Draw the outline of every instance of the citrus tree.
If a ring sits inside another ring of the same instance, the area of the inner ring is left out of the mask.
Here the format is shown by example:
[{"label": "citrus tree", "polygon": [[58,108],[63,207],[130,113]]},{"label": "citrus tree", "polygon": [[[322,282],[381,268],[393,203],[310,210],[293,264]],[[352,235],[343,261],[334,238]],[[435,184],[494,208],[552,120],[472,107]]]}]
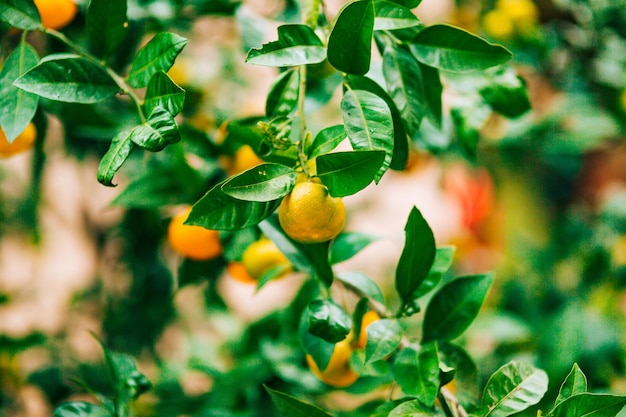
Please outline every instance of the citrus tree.
[{"label": "citrus tree", "polygon": [[[128,255],[139,258],[136,274],[144,274],[143,287],[134,288],[137,299],[151,290],[158,294],[148,310],[129,301],[122,325],[104,323],[105,332],[120,334],[104,341],[105,372],[109,383],[85,383],[95,400],[60,403],[54,417],[189,414],[207,416],[505,416],[523,413],[555,417],[577,415],[616,416],[626,403],[626,397],[588,392],[585,374],[575,363],[555,394],[547,399],[548,375],[529,361],[506,362],[483,383],[471,355],[457,342],[477,316],[496,278],[491,272],[453,276],[454,247],[436,245],[432,229],[416,206],[405,221],[404,244],[395,267],[392,290],[386,294],[368,271],[338,271],[337,265],[352,258],[376,239],[369,234],[343,230],[349,213],[342,200],[379,181],[391,170],[403,171],[416,147],[445,157],[457,154],[474,161],[482,128],[492,114],[514,119],[529,111],[530,104],[524,81],[510,64],[512,53],[506,48],[451,24],[424,24],[412,10],[420,7],[420,0],[349,0],[332,19],[323,0],[287,1],[271,42],[254,44],[244,60],[250,65],[278,68],[265,100],[265,114],[243,119],[223,118],[215,134],[204,129],[196,117],[203,111],[195,97],[172,79],[177,58],[190,41],[181,35],[188,24],[205,15],[233,15],[239,4],[229,1],[160,2],[169,12],[164,16],[143,2],[92,0],[78,7],[71,1],[0,0],[0,14],[7,53],[0,73],[2,145],[8,155],[35,145],[33,172],[35,192],[43,164],[46,114],[58,116],[67,132],[67,148],[99,156],[99,165],[92,173],[104,187],[114,187],[120,174],[130,178],[114,202],[128,209],[128,229],[136,228]],[[212,377],[212,389],[200,398],[177,397],[170,386],[155,380],[156,402],[143,406],[130,407],[151,385],[122,347],[139,354],[145,345],[154,354],[153,346],[165,322],[171,318],[172,275],[178,288],[208,281],[207,303],[220,302],[215,278],[224,271],[258,290],[295,271],[303,276],[302,285],[287,307],[273,312],[249,325],[235,342],[223,343],[229,354],[193,365]],[[159,259],[158,249],[162,234],[182,259],[173,275]],[[173,217],[165,233],[153,214],[161,207],[191,206]],[[313,121],[318,109],[331,108],[340,120],[329,123]],[[344,401],[329,394],[338,392],[354,394]],[[444,91],[456,99],[445,102]]]}]

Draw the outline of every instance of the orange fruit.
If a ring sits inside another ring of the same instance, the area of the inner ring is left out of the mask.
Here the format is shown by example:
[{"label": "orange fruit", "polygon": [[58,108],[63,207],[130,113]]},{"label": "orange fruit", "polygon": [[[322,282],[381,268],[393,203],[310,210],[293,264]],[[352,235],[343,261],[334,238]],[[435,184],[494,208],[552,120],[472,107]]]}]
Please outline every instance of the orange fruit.
[{"label": "orange fruit", "polygon": [[207,260],[215,258],[222,254],[222,246],[217,231],[208,229],[198,226],[184,224],[192,208],[188,208],[173,217],[170,222],[167,233],[167,238],[169,243],[173,250],[182,256],[188,258],[195,260]]},{"label": "orange fruit", "polygon": [[351,385],[358,379],[358,375],[350,368],[350,359],[352,352],[350,342],[347,338],[337,343],[336,343],[328,365],[322,372],[309,354],[306,357],[307,363],[312,373],[321,380],[327,384],[336,387],[346,387]]},{"label": "orange fruit", "polygon": [[331,240],[341,232],[345,224],[346,216],[346,210],[341,198],[331,197],[326,186],[314,180],[307,180],[302,182],[297,182],[292,191],[283,198],[278,210],[279,222],[284,232],[293,239],[302,243],[317,243]]},{"label": "orange fruit", "polygon": [[78,12],[78,8],[75,2],[71,0],[33,0],[39,12],[43,26],[50,29],[60,29],[68,25],[74,18]]},{"label": "orange fruit", "polygon": [[8,140],[4,132],[0,128],[0,157],[9,157],[28,150],[32,148],[36,138],[36,129],[33,123],[31,121],[27,126],[23,132],[15,138],[13,142],[9,144]]},{"label": "orange fruit", "polygon": [[242,262],[231,262],[227,264],[226,269],[227,272],[230,277],[242,283],[247,284],[252,284],[256,285],[258,283],[256,279],[249,274],[246,268]]},{"label": "orange fruit", "polygon": [[362,320],[361,325],[360,333],[356,343],[357,347],[362,349],[365,348],[367,341],[367,327],[374,322],[380,320],[379,314],[374,311],[367,311],[363,316]]}]

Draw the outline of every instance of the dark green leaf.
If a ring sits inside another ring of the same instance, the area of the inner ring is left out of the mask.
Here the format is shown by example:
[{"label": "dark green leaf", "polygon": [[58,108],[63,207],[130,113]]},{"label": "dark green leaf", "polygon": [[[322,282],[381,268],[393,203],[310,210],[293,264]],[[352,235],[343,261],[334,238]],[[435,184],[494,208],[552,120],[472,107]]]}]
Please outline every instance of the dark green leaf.
[{"label": "dark green leaf", "polygon": [[367,276],[359,272],[341,272],[338,277],[346,286],[350,286],[356,289],[360,292],[374,300],[384,305],[384,296],[377,283]]},{"label": "dark green leaf", "polygon": [[148,84],[144,101],[144,107],[147,114],[150,114],[158,105],[164,108],[173,116],[177,115],[183,108],[185,97],[185,91],[171,80],[171,78],[165,73],[161,71],[154,74],[151,78]]},{"label": "dark green leaf", "polygon": [[112,78],[107,73],[104,68],[85,59],[72,55],[51,56],[47,57],[38,64],[15,81],[14,85],[24,90],[52,100],[67,102],[86,103],[95,103],[111,97],[118,93],[120,89]]},{"label": "dark green leaf", "polygon": [[440,77],[439,70],[424,64],[419,63],[421,70],[424,88],[425,99],[428,110],[429,110],[427,114],[429,118],[436,127],[441,127],[442,119],[442,102],[443,86]]},{"label": "dark green leaf", "polygon": [[150,388],[150,384],[146,377],[137,370],[135,360],[129,355],[111,351],[102,345],[105,358],[105,364],[109,375],[109,379],[113,386],[116,400],[121,404],[127,404],[130,400],[135,399]]},{"label": "dark green leaf", "polygon": [[367,363],[371,363],[383,359],[394,352],[401,343],[404,332],[401,326],[396,320],[390,319],[380,319],[370,324],[366,329],[367,337],[367,341],[365,349],[366,356],[365,358]]},{"label": "dark green leaf", "polygon": [[256,225],[271,215],[280,204],[280,200],[265,202],[254,202],[239,200],[222,193],[221,183],[215,186],[196,202],[187,220],[187,224],[198,225],[209,229],[222,230],[237,230]]},{"label": "dark green leaf", "polygon": [[154,74],[161,71],[166,72],[170,69],[178,55],[188,42],[188,40],[176,34],[165,32],[161,32],[152,38],[144,47],[140,49],[135,58],[127,78],[128,83],[133,87],[137,88],[146,87]]},{"label": "dark green leaf", "polygon": [[389,108],[383,99],[372,93],[362,90],[349,90],[345,92],[341,104],[342,114],[346,131],[354,149],[384,150],[386,154],[385,160],[375,179],[377,183],[391,163],[394,141],[394,129],[392,116]]},{"label": "dark green leaf", "polygon": [[516,73],[512,67],[506,66],[490,69],[484,76],[484,81],[485,85],[481,87],[479,91],[484,100],[490,105],[492,109],[498,113],[510,118],[515,118],[520,116],[532,109],[525,83]]},{"label": "dark green leaf", "polygon": [[507,49],[499,45],[492,44],[483,39],[464,30],[453,26],[439,24],[430,26],[421,31],[414,39],[410,47],[416,58],[421,62],[429,66],[443,70],[457,72],[463,72],[483,69],[499,65],[511,59],[512,55]]},{"label": "dark green leaf", "polygon": [[330,260],[331,264],[336,264],[347,260],[351,258],[371,243],[378,239],[374,236],[357,232],[346,232],[341,234],[334,239],[330,248]]},{"label": "dark green leaf", "polygon": [[456,382],[456,390],[454,393],[461,404],[467,409],[475,408],[475,402],[479,399],[481,387],[479,381],[478,370],[476,365],[469,354],[460,347],[449,343],[438,345],[441,360],[440,365],[446,365],[452,367],[454,373],[453,378]]},{"label": "dark green leaf", "polygon": [[373,181],[380,169],[385,159],[386,153],[382,150],[359,150],[353,151],[331,153],[319,156],[316,161],[317,170],[317,174],[322,181],[328,188],[330,195],[334,197],[343,197],[355,194],[365,188]]},{"label": "dark green leaf", "polygon": [[394,378],[405,394],[414,396],[423,404],[430,407],[434,404],[435,399],[439,391],[439,387],[440,383],[439,378],[439,360],[436,345],[435,343],[424,345],[418,350],[411,346],[402,349],[395,361],[393,369]]},{"label": "dark green leaf", "polygon": [[390,1],[379,0],[374,2],[375,15],[374,30],[392,30],[418,26],[422,25],[418,18],[413,13],[409,8],[401,6]]},{"label": "dark green leaf", "polygon": [[295,170],[284,165],[269,163],[264,163],[248,170],[236,176],[229,178],[222,186],[222,191],[226,194],[237,199],[249,201],[266,202],[275,200],[283,197],[289,193],[295,185],[297,174]]},{"label": "dark green leaf", "polygon": [[292,69],[282,73],[274,83],[271,88],[266,100],[265,109],[267,117],[274,117],[283,115],[287,115],[295,109],[298,100],[300,79],[300,72],[296,69]]},{"label": "dark green leaf", "polygon": [[308,153],[310,158],[325,154],[333,150],[343,141],[347,138],[347,134],[343,125],[335,125],[321,130],[315,137]]},{"label": "dark green leaf", "polygon": [[[361,334],[361,330],[363,322],[363,318],[369,309],[369,300],[367,296],[362,296],[357,303],[354,309],[352,316],[352,334],[356,336]],[[362,373],[357,370],[357,373],[361,374]],[[358,337],[356,340],[358,341]]]},{"label": "dark green leaf", "polygon": [[333,417],[319,408],[301,401],[296,398],[284,393],[265,387],[266,391],[270,394],[272,401],[283,417]]},{"label": "dark green leaf", "polygon": [[41,28],[41,19],[37,8],[32,0],[4,0],[0,2],[0,20],[15,28],[27,30],[36,30]]},{"label": "dark green leaf", "polygon": [[444,273],[446,273],[451,267],[454,261],[455,247],[451,246],[437,248],[434,262],[427,276],[413,295],[413,298],[416,299],[428,293],[438,285]]},{"label": "dark green leaf", "polygon": [[328,60],[334,67],[343,72],[351,74],[363,75],[369,72],[371,56],[371,44],[375,18],[372,0],[358,0],[347,4],[338,15],[328,41]]},{"label": "dark green leaf", "polygon": [[576,362],[572,368],[570,372],[561,386],[558,396],[556,400],[555,405],[556,406],[563,401],[572,396],[578,394],[583,393],[587,391],[587,381],[586,377]]},{"label": "dark green leaf", "polygon": [[[542,370],[538,369],[527,363],[513,361],[503,366],[491,376],[485,388],[482,403],[482,417],[505,417],[524,410],[540,401],[548,387],[548,375]],[[576,415],[580,416],[584,414],[567,414],[571,416]]]},{"label": "dark green leaf", "polygon": [[310,356],[321,371],[325,370],[327,367],[335,347],[335,344],[327,342],[323,339],[313,335],[309,331],[308,310],[304,310],[300,320],[298,331],[299,333],[300,339],[304,352]]},{"label": "dark green leaf", "polygon": [[423,343],[436,340],[441,341],[448,341],[457,337],[464,332],[477,315],[491,285],[493,281],[493,274],[480,274],[459,278],[447,284],[438,291],[430,301],[426,310],[423,325]]},{"label": "dark green leaf", "polygon": [[102,158],[99,164],[97,175],[98,181],[104,185],[109,186],[116,186],[112,182],[114,175],[126,160],[130,154],[134,146],[133,142],[130,139],[130,131],[123,131],[114,137],[106,154]]},{"label": "dark green leaf", "polygon": [[278,26],[278,40],[265,44],[259,49],[254,49],[250,50],[245,61],[251,64],[268,66],[283,67],[320,63],[326,59],[326,49],[321,41],[310,27],[300,24],[291,24]]},{"label": "dark green leaf", "polygon": [[315,300],[310,303],[307,308],[309,331],[311,334],[333,344],[345,339],[349,332],[352,326],[352,321],[349,315],[338,305],[331,299]]},{"label": "dark green leaf", "polygon": [[438,411],[434,411],[431,409],[425,407],[417,400],[404,402],[391,410],[391,412],[385,417],[434,417],[443,415]]},{"label": "dark green leaf", "polygon": [[13,50],[4,63],[0,72],[0,107],[2,110],[0,113],[0,124],[9,143],[12,143],[17,136],[22,133],[32,119],[37,109],[39,101],[39,96],[15,87],[13,83],[16,79],[38,64],[38,56],[32,47],[25,42],[21,42],[16,49]]},{"label": "dark green leaf", "polygon": [[409,215],[405,228],[405,244],[396,269],[395,287],[404,304],[408,303],[413,299],[413,295],[427,276],[433,264],[436,253],[436,249],[434,237],[431,229],[419,210],[414,206]]},{"label": "dark green leaf", "polygon": [[131,131],[130,138],[134,143],[143,148],[150,151],[155,152],[159,151],[165,148],[166,146],[180,141],[180,136],[177,125],[172,115],[163,107],[158,105],[151,112],[147,122],[136,127]]},{"label": "dark green leaf", "polygon": [[450,114],[453,122],[454,130],[457,140],[463,151],[470,159],[475,159],[480,135],[480,130],[485,124],[492,113],[490,107],[483,102],[479,103],[473,100],[463,103],[461,107],[452,108]]},{"label": "dark green leaf", "polygon": [[626,404],[626,396],[617,396],[605,394],[580,393],[568,398],[560,403],[552,410],[548,413],[546,417],[571,417],[575,416],[588,417],[615,417],[623,408]]},{"label": "dark green leaf", "polygon": [[81,401],[75,401],[62,404],[55,409],[51,417],[114,417],[111,413],[102,407],[94,404]]},{"label": "dark green leaf", "polygon": [[87,33],[91,42],[99,53],[105,57],[115,50],[125,38],[128,31],[127,6],[127,0],[90,0],[86,13]]}]

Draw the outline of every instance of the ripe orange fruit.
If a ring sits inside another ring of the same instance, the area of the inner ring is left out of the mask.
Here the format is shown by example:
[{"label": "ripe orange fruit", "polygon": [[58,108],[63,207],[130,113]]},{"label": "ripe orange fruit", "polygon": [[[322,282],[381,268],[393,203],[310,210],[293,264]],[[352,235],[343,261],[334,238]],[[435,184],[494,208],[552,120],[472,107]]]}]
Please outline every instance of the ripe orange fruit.
[{"label": "ripe orange fruit", "polygon": [[245,284],[252,284],[256,285],[258,283],[256,279],[251,276],[246,269],[246,268],[242,262],[231,262],[226,265],[226,270],[229,276],[234,279]]},{"label": "ripe orange fruit", "polygon": [[264,237],[259,240],[249,245],[243,253],[242,258],[242,262],[249,275],[256,280],[260,278],[271,269],[280,266],[285,266],[285,272],[281,276],[289,270],[289,261],[276,245],[269,239]]},{"label": "ripe orange fruit", "polygon": [[43,26],[50,29],[60,29],[68,25],[73,20],[77,13],[78,8],[75,2],[71,0],[35,0],[34,2],[40,14]]},{"label": "ripe orange fruit", "polygon": [[241,145],[235,152],[231,158],[226,161],[226,170],[229,175],[236,175],[265,162],[254,152],[251,146],[247,145]]},{"label": "ripe orange fruit", "polygon": [[307,363],[312,373],[321,380],[327,384],[336,387],[346,387],[353,384],[358,379],[358,375],[351,368],[349,363],[352,352],[350,341],[346,338],[336,344],[326,369],[321,371],[310,355],[306,356]]},{"label": "ripe orange fruit", "polygon": [[317,243],[331,240],[341,232],[345,224],[346,216],[346,210],[341,198],[334,198],[330,196],[327,187],[314,180],[308,180],[301,182],[297,182],[292,191],[283,198],[278,210],[279,222],[284,232],[293,239],[302,243]]},{"label": "ripe orange fruit", "polygon": [[36,138],[36,128],[32,122],[27,125],[27,126],[23,132],[15,138],[15,139],[10,145],[4,132],[0,129],[0,157],[9,157],[32,148]]},{"label": "ripe orange fruit", "polygon": [[380,320],[379,314],[374,311],[367,311],[363,316],[361,324],[360,334],[357,340],[357,347],[361,349],[365,348],[367,341],[367,333],[366,331],[368,326],[374,322]]},{"label": "ripe orange fruit", "polygon": [[188,208],[172,218],[168,227],[167,238],[170,245],[176,252],[182,256],[195,260],[207,260],[215,258],[222,253],[222,246],[217,231],[193,225],[185,225],[184,222],[187,218],[192,208]]}]

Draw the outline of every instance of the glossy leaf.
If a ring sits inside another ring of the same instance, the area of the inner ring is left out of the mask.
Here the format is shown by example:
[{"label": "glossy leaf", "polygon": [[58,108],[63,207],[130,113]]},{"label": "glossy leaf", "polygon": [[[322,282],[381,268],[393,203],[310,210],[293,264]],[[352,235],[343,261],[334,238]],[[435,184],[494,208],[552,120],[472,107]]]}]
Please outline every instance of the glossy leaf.
[{"label": "glossy leaf", "polygon": [[389,0],[392,2],[406,7],[410,9],[413,9],[420,5],[420,4],[422,0]]},{"label": "glossy leaf", "polygon": [[346,131],[354,149],[384,150],[386,154],[384,162],[374,181],[378,182],[390,164],[392,160],[394,139],[393,121],[390,109],[382,98],[370,92],[362,90],[348,90],[344,94],[341,104],[342,114]]},{"label": "glossy leaf", "polygon": [[347,138],[347,134],[343,125],[333,125],[335,126],[328,127],[320,131],[315,137],[311,145],[308,153],[310,158],[325,154],[333,150],[342,142]]},{"label": "glossy leaf", "polygon": [[130,131],[123,131],[114,137],[108,150],[99,163],[97,174],[97,178],[100,183],[107,186],[116,186],[112,182],[114,176],[126,160],[133,149],[134,145],[130,138]]},{"label": "glossy leaf", "polygon": [[405,305],[411,301],[416,290],[421,286],[423,281],[427,277],[435,259],[436,249],[433,232],[419,210],[414,206],[409,215],[405,228],[405,243],[396,269],[395,286],[397,292]]},{"label": "glossy leaf", "polygon": [[374,1],[375,15],[374,30],[392,30],[408,28],[423,25],[420,21],[410,9],[389,1],[380,0],[382,1]]},{"label": "glossy leaf", "polygon": [[429,417],[444,416],[438,411],[434,411],[431,409],[425,407],[417,400],[413,400],[404,402],[394,408],[387,414],[385,414],[385,417]]},{"label": "glossy leaf", "polygon": [[176,58],[189,41],[178,35],[167,32],[161,32],[152,38],[144,47],[140,49],[135,58],[127,78],[128,83],[133,87],[137,88],[146,87],[153,75],[161,71],[167,72],[174,63]]},{"label": "glossy leaf", "polygon": [[481,38],[462,29],[447,25],[438,24],[430,26],[421,31],[414,39],[410,47],[412,52],[419,61],[429,66],[447,71],[464,72],[484,69],[502,64],[511,59],[512,55],[507,49],[499,45],[492,44]]},{"label": "glossy leaf", "polygon": [[165,108],[173,117],[182,111],[185,98],[185,91],[171,80],[168,74],[161,71],[154,74],[149,81],[146,91],[144,102],[144,106],[146,113],[150,114],[158,106]]},{"label": "glossy leaf", "polygon": [[284,393],[265,387],[266,391],[270,394],[272,401],[282,417],[333,417],[319,408],[310,404],[305,403],[294,397]]},{"label": "glossy leaf", "polygon": [[320,63],[326,59],[326,49],[321,41],[312,29],[306,25],[298,24],[283,25],[278,27],[278,40],[265,44],[259,49],[253,49],[249,51],[246,60],[247,63],[266,66],[285,67]]},{"label": "glossy leaf", "polygon": [[493,281],[493,274],[481,274],[462,277],[450,282],[440,289],[430,301],[426,309],[423,325],[423,343],[434,341],[449,341],[461,335],[472,322],[478,313]]},{"label": "glossy leaf", "polygon": [[438,69],[429,66],[421,63],[419,63],[423,80],[425,100],[428,110],[427,115],[436,127],[441,127],[442,121],[442,101],[443,87]]},{"label": "glossy leaf", "polygon": [[254,202],[239,200],[225,194],[221,189],[221,183],[215,186],[196,202],[185,224],[198,225],[209,229],[222,230],[239,230],[251,226],[256,225],[271,215],[279,206],[281,200],[277,200],[266,202]]},{"label": "glossy leaf", "polygon": [[306,354],[310,355],[313,360],[321,371],[325,370],[327,367],[335,347],[335,343],[330,343],[319,337],[312,335],[309,331],[308,311],[306,309],[301,316],[298,331],[300,339],[303,349]]},{"label": "glossy leaf", "polygon": [[127,0],[90,0],[88,6],[86,15],[87,31],[90,41],[101,55],[105,57],[115,50],[126,37],[128,30],[127,5]]},{"label": "glossy leaf", "polygon": [[577,363],[575,363],[560,388],[558,396],[555,403],[555,406],[570,397],[577,394],[583,393],[587,391],[587,381],[586,377],[580,368]]},{"label": "glossy leaf", "polygon": [[428,344],[421,347],[419,350],[411,346],[405,347],[396,358],[393,369],[394,378],[405,394],[416,397],[421,403],[427,406],[432,406],[439,391],[440,382],[439,377],[440,370],[437,349],[435,344]]},{"label": "glossy leaf", "polygon": [[321,338],[330,343],[336,343],[346,338],[352,326],[352,321],[349,315],[338,305],[331,299],[315,300],[310,303],[307,308],[307,314],[310,333],[315,336]]},{"label": "glossy leaf", "polygon": [[357,272],[343,272],[338,275],[338,277],[343,284],[354,288],[376,301],[384,304],[384,296],[380,288],[377,283],[363,273]]},{"label": "glossy leaf", "polygon": [[426,278],[422,282],[416,292],[414,293],[413,298],[416,299],[428,293],[436,287],[440,282],[442,277],[452,266],[454,259],[455,251],[455,247],[451,246],[437,248],[435,258],[432,266]]},{"label": "glossy leaf", "polygon": [[336,264],[347,260],[351,258],[371,243],[378,239],[374,236],[358,232],[343,232],[333,240],[330,249],[330,260],[331,264]]},{"label": "glossy leaf", "polygon": [[52,100],[65,102],[86,103],[95,103],[109,98],[121,91],[113,80],[102,67],[87,60],[73,55],[63,55],[61,56],[50,56],[28,71],[15,81],[14,85],[24,90]]},{"label": "glossy leaf", "polygon": [[37,8],[32,0],[4,0],[0,2],[0,21],[5,22],[12,27],[25,30],[36,30],[41,28],[41,19]]},{"label": "glossy leaf", "polygon": [[[482,417],[505,417],[524,410],[540,401],[548,387],[548,375],[542,370],[538,369],[527,363],[514,361],[503,366],[490,377],[485,388],[482,401]],[[583,415],[581,414],[569,414],[573,415]]]},{"label": "glossy leaf", "polygon": [[367,341],[365,349],[365,359],[367,363],[371,363],[383,359],[394,352],[400,345],[404,332],[397,320],[389,319],[380,319],[370,324],[366,329],[367,337]]},{"label": "glossy leaf", "polygon": [[104,351],[106,369],[108,370],[109,379],[113,386],[115,398],[120,404],[127,404],[130,400],[135,399],[150,388],[150,384],[146,377],[138,371],[135,360],[132,356],[125,354],[111,351],[102,346]]},{"label": "glossy leaf", "polygon": [[151,112],[147,122],[136,127],[131,131],[130,138],[134,143],[143,148],[150,151],[155,152],[159,151],[165,148],[166,146],[180,141],[180,134],[176,123],[172,115],[163,107],[158,105]]},{"label": "glossy leaf", "polygon": [[371,44],[375,18],[372,0],[359,0],[348,3],[339,13],[328,40],[328,62],[337,69],[348,74],[364,75],[369,71],[371,58]]},{"label": "glossy leaf", "polygon": [[343,197],[355,194],[368,186],[375,178],[385,160],[386,152],[381,150],[357,150],[355,151],[331,153],[319,156],[316,161],[317,170],[317,174],[322,181],[327,187],[331,196],[336,197]]},{"label": "glossy leaf", "polygon": [[491,107],[496,112],[510,118],[515,118],[520,116],[532,109],[525,82],[518,76],[513,68],[508,66],[490,69],[484,75],[484,84],[479,91],[481,96]]},{"label": "glossy leaf", "polygon": [[0,112],[0,125],[9,143],[12,143],[17,136],[22,133],[34,116],[39,103],[39,96],[16,87],[12,84],[16,79],[32,68],[37,65],[39,59],[35,51],[30,45],[25,42],[21,42],[11,53],[4,63],[0,72]]},{"label": "glossy leaf", "polygon": [[617,396],[606,394],[580,393],[568,398],[561,402],[552,410],[545,417],[570,417],[574,416],[595,417],[614,417],[623,409],[626,404],[626,396]]},{"label": "glossy leaf", "polygon": [[265,110],[268,117],[274,117],[282,115],[287,115],[293,111],[297,104],[299,92],[300,72],[296,69],[292,69],[282,73],[273,84],[267,97],[265,106]]},{"label": "glossy leaf", "polygon": [[113,417],[113,415],[106,409],[98,405],[81,401],[75,401],[62,404],[55,409],[51,417]]},{"label": "glossy leaf", "polygon": [[222,186],[222,191],[226,194],[237,199],[249,201],[266,202],[282,198],[292,190],[295,184],[297,175],[295,170],[284,165],[271,163],[265,163],[252,168],[236,176],[229,178]]}]

